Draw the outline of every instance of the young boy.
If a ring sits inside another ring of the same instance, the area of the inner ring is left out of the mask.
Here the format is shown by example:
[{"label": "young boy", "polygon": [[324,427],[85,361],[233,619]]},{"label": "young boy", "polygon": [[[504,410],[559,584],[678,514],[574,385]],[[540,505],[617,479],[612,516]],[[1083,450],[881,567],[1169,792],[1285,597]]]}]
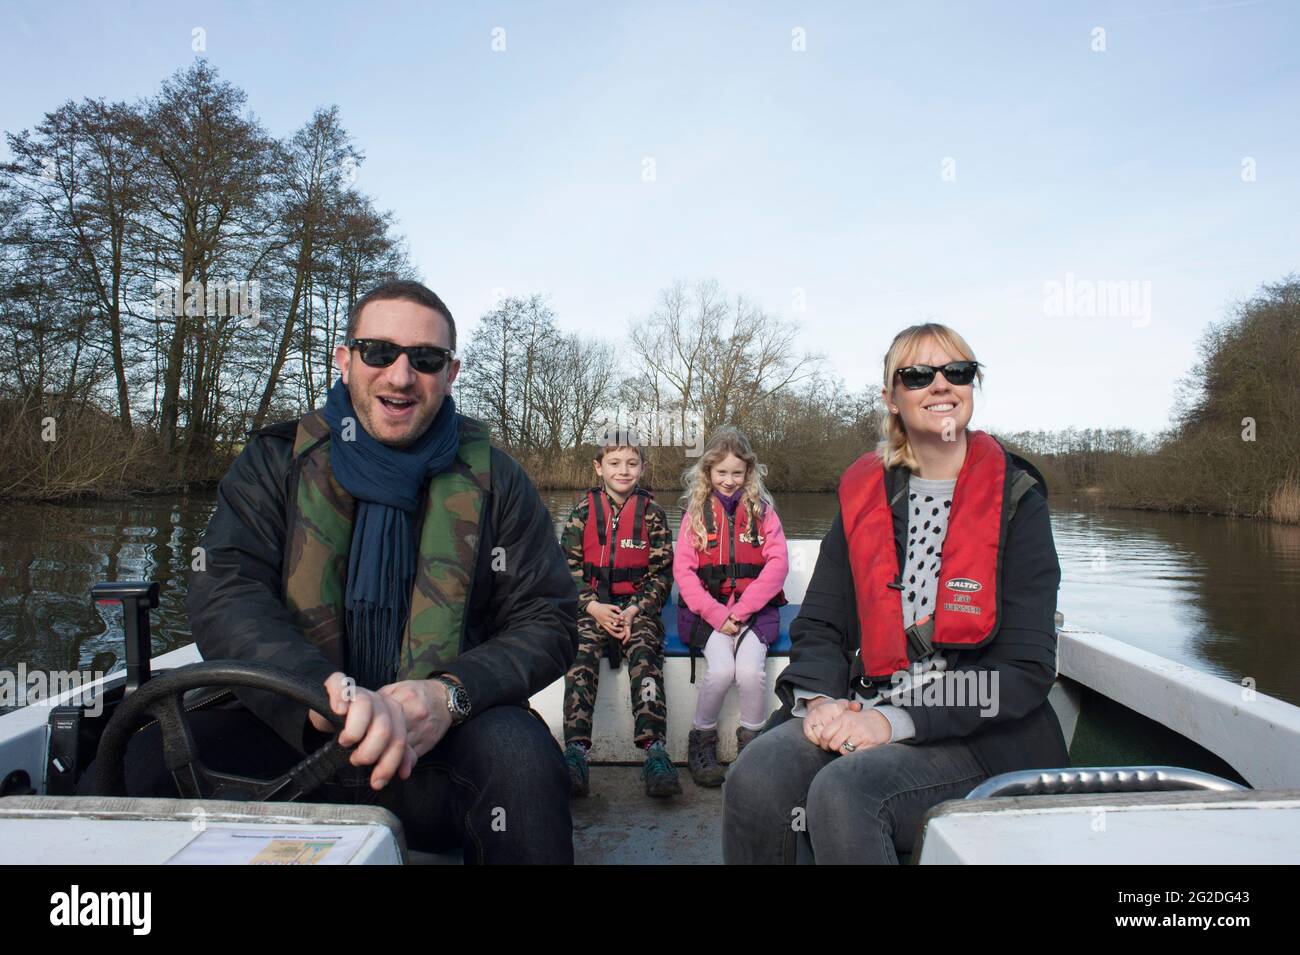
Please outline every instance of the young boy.
[{"label": "young boy", "polygon": [[591,745],[592,721],[602,655],[608,656],[615,667],[623,656],[628,660],[635,743],[646,752],[641,776],[649,796],[666,797],[682,792],[677,773],[665,749],[666,709],[663,676],[663,628],[660,613],[671,591],[673,544],[665,512],[638,483],[644,469],[644,456],[634,433],[623,431],[602,435],[593,460],[597,482],[575,506],[560,540],[579,591],[579,645],[573,665],[566,675],[564,707],[565,758],[569,768],[572,795],[586,795],[589,788],[587,752]]}]

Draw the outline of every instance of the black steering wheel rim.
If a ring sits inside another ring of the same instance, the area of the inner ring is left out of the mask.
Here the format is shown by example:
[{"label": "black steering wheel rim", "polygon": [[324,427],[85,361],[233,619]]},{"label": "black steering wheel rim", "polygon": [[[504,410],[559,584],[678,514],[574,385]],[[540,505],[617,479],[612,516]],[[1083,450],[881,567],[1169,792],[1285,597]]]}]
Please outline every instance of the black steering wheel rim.
[{"label": "black steering wheel rim", "polygon": [[[183,666],[155,676],[121,702],[105,729],[98,749],[94,794],[101,796],[126,795],[125,756],[130,738],[148,716],[157,720],[161,732],[164,761],[182,798],[215,798],[251,801],[293,801],[307,795],[349,763],[351,749],[340,746],[336,733],[344,728],[344,718],[332,712],[325,687],[283,669],[244,661],[210,661]],[[335,737],[275,779],[266,780],[209,770],[201,761],[184,708],[184,693],[204,686],[257,689],[284,695],[323,715],[336,730]]]}]

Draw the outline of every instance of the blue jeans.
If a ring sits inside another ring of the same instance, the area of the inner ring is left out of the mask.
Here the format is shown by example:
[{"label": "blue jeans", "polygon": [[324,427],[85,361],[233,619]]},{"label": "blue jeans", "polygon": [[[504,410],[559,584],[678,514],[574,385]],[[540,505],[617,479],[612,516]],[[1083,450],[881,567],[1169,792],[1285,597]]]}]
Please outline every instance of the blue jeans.
[{"label": "blue jeans", "polygon": [[[408,846],[423,851],[463,850],[466,863],[573,863],[568,772],[559,746],[544,723],[526,709],[515,706],[492,707],[449,730],[443,740],[417,762],[408,780],[394,779],[378,792],[369,787],[370,768],[345,767],[334,779],[308,795],[304,801],[377,805],[389,809],[402,821]],[[299,762],[303,757],[243,706],[193,711],[188,716],[200,759],[211,770],[272,779]],[[156,724],[133,735],[125,758],[128,795],[175,797],[178,791],[163,764],[159,730]],[[82,782],[94,779],[93,763]]]},{"label": "blue jeans", "polygon": [[817,864],[898,864],[898,852],[911,852],[921,819],[929,808],[947,799],[962,798],[988,776],[964,740],[946,740],[925,744],[893,743],[844,755],[826,752],[803,737],[803,719],[793,718],[770,729],[751,741],[728,771],[724,787],[723,854],[727,864],[794,864],[799,833],[806,830]]}]

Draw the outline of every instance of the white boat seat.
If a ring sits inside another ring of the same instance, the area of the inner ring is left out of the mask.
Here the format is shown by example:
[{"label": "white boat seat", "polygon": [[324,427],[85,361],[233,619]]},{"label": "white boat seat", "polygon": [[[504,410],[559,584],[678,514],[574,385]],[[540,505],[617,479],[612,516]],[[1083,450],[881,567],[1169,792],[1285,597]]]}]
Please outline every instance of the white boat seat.
[{"label": "white boat seat", "polygon": [[282,859],[291,847],[312,844],[296,857],[318,859],[321,863],[357,865],[403,864],[408,856],[401,821],[383,807],[336,804],[236,802],[213,800],[77,796],[14,796],[0,799],[0,862],[11,864],[160,864],[220,857],[232,863],[245,864],[255,859]]},{"label": "white boat seat", "polygon": [[949,800],[929,810],[913,855],[919,864],[1108,864],[1292,864],[1300,831],[1300,789],[1264,791],[1257,790],[1102,793],[1018,796]]}]

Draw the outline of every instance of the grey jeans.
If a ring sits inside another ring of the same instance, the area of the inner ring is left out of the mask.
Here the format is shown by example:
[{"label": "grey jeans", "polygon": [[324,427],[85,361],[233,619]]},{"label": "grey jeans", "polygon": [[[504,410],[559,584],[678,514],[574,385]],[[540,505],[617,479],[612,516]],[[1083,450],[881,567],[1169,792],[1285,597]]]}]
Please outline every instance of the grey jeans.
[{"label": "grey jeans", "polygon": [[727,864],[794,864],[799,831],[806,830],[817,864],[898,864],[898,852],[911,852],[923,813],[947,799],[961,798],[988,776],[964,740],[954,739],[924,744],[892,743],[845,755],[827,753],[803,737],[803,719],[794,717],[753,739],[728,771],[724,787],[723,854]]}]

